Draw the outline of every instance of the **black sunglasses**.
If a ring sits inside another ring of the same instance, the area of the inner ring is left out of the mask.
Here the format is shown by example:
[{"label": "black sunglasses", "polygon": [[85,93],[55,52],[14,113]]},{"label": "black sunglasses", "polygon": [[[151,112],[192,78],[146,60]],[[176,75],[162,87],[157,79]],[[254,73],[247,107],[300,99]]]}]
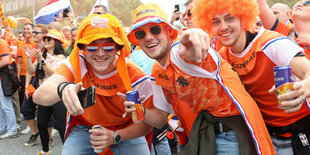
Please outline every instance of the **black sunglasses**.
[{"label": "black sunglasses", "polygon": [[36,31],[31,32],[36,35],[41,34],[43,32]]},{"label": "black sunglasses", "polygon": [[138,30],[134,33],[135,37],[139,40],[143,39],[145,37],[146,33],[146,31],[148,31],[153,35],[159,35],[161,32],[161,27],[160,25],[156,25],[152,27],[151,28]]},{"label": "black sunglasses", "polygon": [[46,37],[42,40],[45,41],[51,41],[53,39],[50,37]]}]

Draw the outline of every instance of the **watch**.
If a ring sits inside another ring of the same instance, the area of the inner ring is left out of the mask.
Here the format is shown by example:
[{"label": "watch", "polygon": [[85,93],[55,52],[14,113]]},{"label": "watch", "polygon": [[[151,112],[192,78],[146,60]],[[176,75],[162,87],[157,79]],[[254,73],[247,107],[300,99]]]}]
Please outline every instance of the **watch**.
[{"label": "watch", "polygon": [[46,66],[46,63],[44,59],[42,59],[41,62],[41,63],[42,68],[45,64]]},{"label": "watch", "polygon": [[113,144],[119,144],[117,143],[121,142],[121,137],[116,130],[115,132],[114,130],[115,136],[114,134]]}]

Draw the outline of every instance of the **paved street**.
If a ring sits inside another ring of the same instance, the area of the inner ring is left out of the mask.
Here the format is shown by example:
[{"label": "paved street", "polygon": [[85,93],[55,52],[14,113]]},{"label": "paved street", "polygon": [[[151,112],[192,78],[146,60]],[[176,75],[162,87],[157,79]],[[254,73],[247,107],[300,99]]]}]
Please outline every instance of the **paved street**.
[{"label": "paved street", "polygon": [[[37,155],[41,150],[41,141],[38,139],[35,145],[31,147],[26,147],[25,148],[24,143],[29,140],[30,134],[24,134],[26,135],[20,134],[19,133],[19,137],[0,140],[0,155]],[[59,134],[58,133],[53,137],[54,145],[53,143],[53,147],[51,150],[53,155],[59,155],[61,154],[62,144]],[[26,123],[23,119],[22,124],[22,130],[26,128]]]}]

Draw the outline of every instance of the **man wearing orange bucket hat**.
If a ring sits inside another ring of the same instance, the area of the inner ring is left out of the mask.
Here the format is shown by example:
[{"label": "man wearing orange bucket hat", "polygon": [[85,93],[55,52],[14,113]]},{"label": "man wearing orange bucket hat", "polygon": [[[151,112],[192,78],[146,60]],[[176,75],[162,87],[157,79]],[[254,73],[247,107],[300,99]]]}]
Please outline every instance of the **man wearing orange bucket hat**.
[{"label": "man wearing orange bucket hat", "polygon": [[[229,64],[218,55],[215,50],[209,47],[209,36],[200,29],[189,29],[182,34],[180,42],[173,43],[178,32],[167,21],[167,16],[163,8],[155,4],[142,4],[132,12],[133,25],[129,34],[128,38],[134,45],[138,45],[150,58],[156,59],[152,71],[153,84],[154,104],[156,108],[145,110],[145,122],[155,125],[162,122],[157,119],[166,117],[168,113],[175,113],[179,119],[178,112],[182,106],[178,100],[185,102],[193,112],[198,114],[192,128],[188,144],[183,150],[185,154],[202,154],[206,153],[211,154],[274,154],[274,150],[262,117],[258,107],[255,102],[246,91],[236,72],[232,68]],[[131,112],[135,110],[128,108],[134,103],[126,101],[124,104],[127,112]],[[204,53],[199,57],[194,51]],[[234,137],[233,139],[227,138],[225,134]],[[196,61],[200,63],[190,61]]]},{"label": "man wearing orange bucket hat", "polygon": [[[120,75],[127,71],[118,64],[124,63],[128,70],[131,87],[146,97],[142,102],[145,107],[152,108],[152,92],[150,79],[131,61],[124,58],[130,53],[130,46],[125,34],[117,18],[110,14],[100,15],[93,14],[87,17],[81,22],[77,32],[76,44],[69,58],[66,62],[59,67],[55,72],[34,94],[34,102],[43,105],[51,105],[61,100],[63,101],[69,113],[67,120],[66,138],[64,146],[62,150],[62,154],[95,154],[94,150],[98,152],[108,147],[112,150],[114,154],[150,154],[144,135],[148,134],[152,128],[148,125],[144,123],[133,124],[131,117],[122,118],[122,115],[125,111],[123,105],[123,99],[115,94],[118,92],[126,93],[127,85],[124,84]],[[80,90],[91,86],[95,86],[95,104],[85,109],[83,109],[77,95]],[[100,128],[91,129],[96,125],[100,125]],[[47,93],[50,95],[42,95]]]}]

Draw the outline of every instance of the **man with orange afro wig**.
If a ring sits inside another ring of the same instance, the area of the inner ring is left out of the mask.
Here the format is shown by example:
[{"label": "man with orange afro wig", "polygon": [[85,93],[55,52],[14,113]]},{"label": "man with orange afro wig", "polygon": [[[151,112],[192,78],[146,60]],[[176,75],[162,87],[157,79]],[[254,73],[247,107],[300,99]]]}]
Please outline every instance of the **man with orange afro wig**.
[{"label": "man with orange afro wig", "polygon": [[[275,148],[277,154],[305,154],[309,154],[309,147],[310,115],[308,98],[310,97],[310,68],[304,66],[310,66],[310,61],[305,58],[304,50],[289,38],[278,33],[261,28],[258,32],[250,32],[250,27],[255,24],[256,17],[259,13],[257,4],[255,0],[196,0],[194,10],[195,20],[199,27],[211,33],[225,46],[220,51],[220,55],[229,62],[239,75],[245,86],[260,108]],[[290,65],[293,74],[302,81],[293,83],[293,88],[291,92],[277,96],[274,84],[274,75],[273,68],[277,66],[282,66],[285,65]],[[279,104],[276,100],[285,100]]]}]

